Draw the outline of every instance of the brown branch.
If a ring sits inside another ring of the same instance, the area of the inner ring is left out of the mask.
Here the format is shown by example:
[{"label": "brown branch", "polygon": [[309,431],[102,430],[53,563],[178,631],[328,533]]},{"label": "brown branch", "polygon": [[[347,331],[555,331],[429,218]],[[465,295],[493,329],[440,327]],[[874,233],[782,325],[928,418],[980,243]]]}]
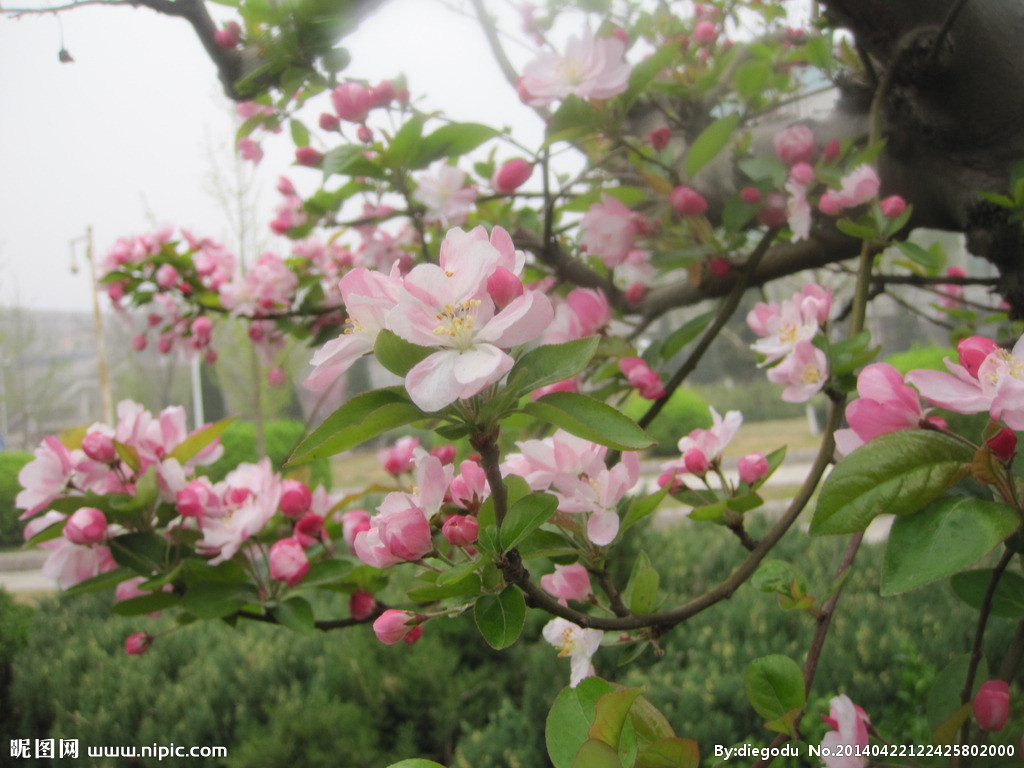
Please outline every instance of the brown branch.
[{"label": "brown branch", "polygon": [[[351,618],[315,621],[314,626],[317,630],[324,631],[339,629],[371,623],[384,612],[385,607],[378,604],[370,615],[362,619]],[[232,616],[249,620],[277,625],[281,624],[275,617],[269,614],[263,614],[242,610],[237,612]]]}]

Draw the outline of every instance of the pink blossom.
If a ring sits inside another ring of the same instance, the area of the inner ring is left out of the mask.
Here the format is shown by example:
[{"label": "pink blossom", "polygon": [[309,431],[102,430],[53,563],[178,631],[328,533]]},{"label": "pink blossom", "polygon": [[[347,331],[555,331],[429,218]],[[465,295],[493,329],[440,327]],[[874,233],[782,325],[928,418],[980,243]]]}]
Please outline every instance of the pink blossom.
[{"label": "pink blossom", "polygon": [[792,125],[775,134],[773,141],[776,156],[786,164],[791,165],[802,162],[808,163],[813,161],[815,150],[815,141],[813,133],[808,127],[801,125]]},{"label": "pink blossom", "polygon": [[74,544],[83,545],[98,544],[106,538],[107,528],[107,518],[101,510],[90,507],[82,507],[74,512],[67,520],[64,530],[64,536]]},{"label": "pink blossom", "polygon": [[379,641],[387,645],[392,645],[404,640],[416,628],[421,627],[422,617],[412,612],[393,609],[387,609],[373,622],[373,629]]},{"label": "pink blossom", "polygon": [[805,402],[822,388],[828,379],[827,357],[824,352],[816,347],[809,340],[801,340],[796,343],[791,353],[767,373],[768,379],[774,383],[786,385],[781,398],[787,402]]},{"label": "pink blossom", "polygon": [[642,398],[653,400],[659,399],[665,395],[665,391],[657,374],[649,368],[644,360],[638,357],[620,359],[619,368],[629,381],[631,386],[639,393]]},{"label": "pink blossom", "polygon": [[815,175],[813,167],[809,164],[805,162],[800,162],[789,168],[789,179],[801,185],[808,186],[814,181]]},{"label": "pink blossom", "polygon": [[613,268],[623,263],[634,247],[634,242],[638,232],[638,214],[610,195],[602,194],[601,201],[592,205],[580,221],[581,234],[580,247],[589,254],[596,256],[609,268]]},{"label": "pink blossom", "polygon": [[444,445],[436,446],[429,451],[430,455],[434,456],[440,460],[442,464],[452,464],[457,454],[457,447],[451,444],[446,444]]},{"label": "pink blossom", "polygon": [[340,515],[343,528],[343,538],[350,550],[354,552],[353,546],[355,537],[360,531],[366,531],[370,529],[370,514],[364,510],[358,509],[346,512]]},{"label": "pink blossom", "polygon": [[464,547],[471,545],[478,539],[479,523],[475,517],[468,515],[451,515],[445,521],[442,527],[442,533],[446,541],[453,546]]},{"label": "pink blossom", "polygon": [[738,472],[741,481],[750,485],[756,483],[765,477],[768,473],[770,469],[769,463],[764,455],[758,452],[754,452],[739,459],[738,464]]},{"label": "pink blossom", "polygon": [[860,397],[849,404],[846,409],[846,419],[851,428],[837,431],[835,436],[837,447],[842,454],[847,455],[858,447],[883,434],[918,427],[924,417],[917,393],[905,383],[901,374],[888,363],[874,363],[864,368],[858,377],[857,390]]},{"label": "pink blossom", "polygon": [[414,455],[420,444],[416,437],[406,436],[397,440],[393,445],[380,450],[377,455],[378,460],[385,471],[396,477],[413,470],[414,466]]},{"label": "pink blossom", "polygon": [[303,547],[309,547],[325,538],[324,517],[311,511],[302,515],[296,522],[293,531],[293,535]]},{"label": "pink blossom", "polygon": [[112,463],[118,459],[113,437],[113,430],[106,425],[97,424],[90,427],[82,441],[82,450],[90,459],[107,464]]},{"label": "pink blossom", "polygon": [[728,411],[723,418],[715,409],[711,407],[712,426],[707,429],[698,428],[693,430],[686,436],[680,439],[677,446],[680,453],[684,455],[692,448],[698,448],[712,461],[720,460],[724,448],[734,437],[742,423],[742,414],[738,411]]},{"label": "pink blossom", "polygon": [[[964,294],[964,289],[963,285],[952,283],[940,286],[940,288],[945,295],[942,302],[943,306],[947,308],[954,308],[959,306]],[[966,272],[960,267],[953,266],[946,269],[946,275],[950,277],[966,277]]]},{"label": "pink blossom", "polygon": [[1005,463],[1011,462],[1016,453],[1017,441],[1016,433],[1007,427],[1004,427],[991,438],[986,441],[986,445],[992,453],[992,454]]},{"label": "pink blossom", "polygon": [[222,303],[236,315],[262,316],[289,308],[298,286],[298,277],[284,262],[279,256],[271,252],[266,252],[244,273],[220,288],[220,296]]},{"label": "pink blossom", "polygon": [[461,508],[474,512],[478,510],[480,505],[490,494],[490,489],[484,470],[477,461],[467,460],[462,462],[459,466],[460,474],[452,479],[450,486],[450,493],[452,501]]},{"label": "pink blossom", "polygon": [[906,208],[906,201],[898,195],[893,195],[882,200],[879,205],[884,216],[889,219],[895,219],[902,215]]},{"label": "pink blossom", "polygon": [[242,33],[241,26],[235,21],[228,21],[223,28],[216,31],[214,37],[216,44],[220,47],[230,50],[235,48],[239,45]]},{"label": "pink blossom", "polygon": [[502,309],[523,294],[525,289],[521,279],[514,273],[504,267],[498,266],[487,280],[487,291],[498,310]]},{"label": "pink blossom", "polygon": [[880,181],[876,171],[872,166],[866,164],[858,167],[841,180],[841,188],[837,194],[839,202],[843,208],[854,207],[875,198],[878,193]]},{"label": "pink blossom", "polygon": [[261,532],[280,507],[280,479],[273,471],[268,459],[263,459],[257,464],[242,464],[228,474],[223,483],[222,507],[217,516],[207,514],[199,519],[203,537],[196,545],[198,550],[217,555],[210,561],[214,565],[232,557],[248,539]]},{"label": "pink blossom", "polygon": [[295,160],[300,165],[308,167],[318,167],[322,161],[324,156],[323,153],[311,146],[300,146],[295,149]]},{"label": "pink blossom", "polygon": [[542,632],[544,639],[559,650],[559,657],[569,656],[571,668],[570,686],[575,687],[585,678],[595,673],[590,660],[600,646],[603,635],[601,630],[584,629],[573,623],[561,618],[556,618],[547,623]]},{"label": "pink blossom", "polygon": [[765,226],[775,229],[780,228],[786,225],[788,216],[786,197],[779,192],[775,191],[771,191],[766,195],[763,203],[757,214],[758,221]]},{"label": "pink blossom", "polygon": [[652,148],[656,150],[661,150],[666,148],[670,143],[672,136],[671,130],[666,126],[662,126],[649,132],[647,138]]},{"label": "pink blossom", "polygon": [[415,405],[428,412],[438,411],[457,400],[472,397],[501,379],[512,367],[513,361],[505,350],[537,339],[552,320],[553,312],[547,297],[536,291],[526,291],[498,312],[487,290],[487,280],[495,268],[515,258],[515,253],[493,245],[503,240],[496,227],[490,241],[468,237],[460,230],[449,231],[441,250],[441,265],[420,264],[406,276],[398,303],[388,317],[388,328],[408,341],[438,350],[413,367],[406,376],[406,388]]},{"label": "pink blossom", "polygon": [[760,202],[762,198],[761,192],[756,187],[747,186],[740,191],[739,196],[742,202],[749,204],[756,204]]},{"label": "pink blossom", "polygon": [[64,493],[72,476],[74,468],[70,452],[56,437],[46,436],[34,453],[35,458],[27,464],[19,471],[18,480],[22,489],[18,494],[15,501],[16,506],[26,510],[21,516],[21,520],[35,515]]},{"label": "pink blossom", "polygon": [[349,601],[349,608],[351,617],[357,621],[361,621],[371,616],[376,608],[376,600],[372,594],[364,590],[359,589],[352,594]]},{"label": "pink blossom", "polygon": [[828,768],[861,768],[867,765],[867,756],[855,754],[858,751],[862,752],[868,747],[868,728],[870,721],[866,713],[845,695],[830,699],[830,716],[821,718],[833,729],[824,736],[821,746],[823,750],[823,760]]},{"label": "pink blossom", "polygon": [[325,131],[336,131],[340,129],[340,121],[337,116],[329,113],[320,113],[318,120],[318,124],[321,129]]},{"label": "pink blossom", "polygon": [[221,512],[221,505],[219,496],[207,477],[200,477],[189,482],[184,488],[177,491],[175,500],[180,514],[187,517],[201,517],[207,514],[218,516]]},{"label": "pink blossom", "polygon": [[697,45],[704,46],[708,46],[714,43],[717,38],[717,30],[713,22],[704,20],[700,22],[695,26],[692,39]]},{"label": "pink blossom", "polygon": [[843,202],[838,192],[826,191],[819,200],[818,207],[823,214],[830,216],[837,216],[842,210],[843,206]]},{"label": "pink blossom", "polygon": [[269,570],[271,578],[284,582],[290,586],[294,587],[305,577],[309,570],[310,565],[304,550],[299,541],[294,538],[285,538],[274,543],[269,549]]},{"label": "pink blossom", "polygon": [[707,202],[703,196],[688,186],[678,186],[673,189],[670,195],[670,201],[675,211],[684,216],[694,217],[703,215],[706,211],[708,206]]},{"label": "pink blossom", "polygon": [[44,575],[57,581],[61,589],[66,589],[101,573],[114,570],[117,566],[109,549],[103,545],[80,546],[63,539],[61,543],[55,545],[41,569]]},{"label": "pink blossom", "polygon": [[152,644],[154,637],[148,633],[144,632],[139,632],[129,635],[125,642],[125,652],[129,655],[144,655],[148,650]]},{"label": "pink blossom", "polygon": [[586,601],[592,593],[589,573],[581,563],[574,563],[567,566],[555,565],[555,573],[543,575],[540,582],[543,589],[556,598],[564,605],[567,600]]},{"label": "pink blossom", "polygon": [[249,161],[256,165],[262,160],[264,154],[262,149],[258,143],[247,137],[241,137],[236,144],[236,148],[240,157],[244,160]]},{"label": "pink blossom", "polygon": [[612,318],[611,307],[605,294],[599,289],[575,288],[565,298],[566,303],[575,315],[578,325],[578,330],[581,337],[590,336],[604,329],[610,323]]},{"label": "pink blossom", "polygon": [[961,340],[957,345],[959,362],[974,378],[978,378],[979,369],[991,353],[998,351],[999,347],[994,341],[984,337],[973,336]]},{"label": "pink blossom", "polygon": [[596,39],[588,26],[581,37],[571,36],[567,41],[564,55],[546,51],[524,67],[518,86],[531,106],[545,106],[574,94],[582,99],[606,99],[622,93],[628,86],[630,67],[624,60],[625,46],[622,41],[614,37]]},{"label": "pink blossom", "polygon": [[501,194],[510,194],[524,184],[532,176],[533,164],[524,159],[514,159],[505,162],[496,170],[491,179],[491,184],[495,191]]},{"label": "pink blossom", "polygon": [[975,719],[981,729],[990,732],[998,732],[1004,728],[1009,714],[1010,692],[1009,684],[1005,680],[997,679],[991,679],[982,684],[975,695],[972,706]]},{"label": "pink blossom", "polygon": [[414,199],[424,205],[426,209],[424,213],[426,220],[439,223],[443,226],[458,226],[464,223],[477,197],[476,189],[471,186],[465,186],[466,173],[453,165],[441,164],[434,173],[425,173],[417,176],[417,187],[413,194]]},{"label": "pink blossom", "polygon": [[331,93],[331,101],[339,118],[347,122],[360,123],[364,122],[369,112],[374,107],[374,95],[371,90],[358,83],[347,81],[336,87]]},{"label": "pink blossom", "polygon": [[705,475],[710,467],[710,462],[706,453],[699,448],[694,447],[686,450],[682,457],[683,465],[688,473],[701,477]]},{"label": "pink blossom", "polygon": [[790,179],[785,186],[788,195],[786,204],[787,212],[787,222],[793,233],[792,240],[795,242],[808,239],[810,233],[811,219],[811,209],[806,197],[806,186],[795,179]]},{"label": "pink blossom", "polygon": [[817,305],[812,313],[796,296],[780,305],[759,303],[748,315],[747,322],[749,327],[762,338],[751,346],[754,351],[764,356],[764,363],[769,364],[790,355],[798,343],[809,340],[817,334],[819,326],[817,318]]},{"label": "pink blossom", "polygon": [[312,503],[312,493],[307,485],[299,480],[285,479],[281,483],[280,509],[284,515],[292,519],[297,519],[309,510]]}]

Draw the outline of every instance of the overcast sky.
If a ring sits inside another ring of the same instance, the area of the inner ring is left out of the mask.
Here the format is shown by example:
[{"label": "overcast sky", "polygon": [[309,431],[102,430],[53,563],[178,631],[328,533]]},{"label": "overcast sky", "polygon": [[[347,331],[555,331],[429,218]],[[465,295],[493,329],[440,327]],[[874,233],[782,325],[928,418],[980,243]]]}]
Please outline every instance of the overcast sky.
[{"label": "overcast sky", "polygon": [[[55,309],[89,309],[91,300],[86,270],[71,274],[71,243],[91,226],[98,261],[118,236],[146,232],[155,223],[173,223],[225,240],[230,231],[219,208],[208,192],[213,152],[225,158],[234,132],[233,107],[221,93],[215,70],[186,22],[141,8],[85,7],[59,15],[28,16],[16,21],[0,17],[0,309],[14,305]],[[374,80],[406,72],[413,96],[426,96],[426,108],[442,107],[458,119],[502,123],[517,121],[539,136],[541,125],[518,102],[493,63],[476,24],[429,0],[392,0],[345,42],[354,60],[346,74]],[[272,187],[279,173],[288,173],[307,188],[315,181],[313,172],[289,167],[293,147],[284,134],[267,145],[267,156],[259,166],[263,181],[262,204],[268,214],[278,199]],[[62,38],[75,63],[61,64],[58,59]],[[79,264],[84,266],[84,243],[79,243]]]}]

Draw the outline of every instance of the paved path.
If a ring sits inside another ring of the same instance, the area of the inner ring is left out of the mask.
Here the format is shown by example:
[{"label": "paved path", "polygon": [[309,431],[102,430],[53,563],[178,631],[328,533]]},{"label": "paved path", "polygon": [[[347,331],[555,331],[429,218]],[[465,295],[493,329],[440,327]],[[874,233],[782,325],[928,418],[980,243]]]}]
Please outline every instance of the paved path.
[{"label": "paved path", "polygon": [[56,590],[55,581],[43,575],[39,570],[49,553],[39,550],[0,552],[0,587],[11,593],[52,592]]}]

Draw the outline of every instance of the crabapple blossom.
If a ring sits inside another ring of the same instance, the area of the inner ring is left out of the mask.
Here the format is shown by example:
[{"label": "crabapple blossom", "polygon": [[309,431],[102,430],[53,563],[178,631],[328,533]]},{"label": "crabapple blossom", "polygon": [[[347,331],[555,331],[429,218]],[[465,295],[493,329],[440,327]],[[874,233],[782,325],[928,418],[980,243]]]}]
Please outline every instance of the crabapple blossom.
[{"label": "crabapple blossom", "polygon": [[959,341],[957,345],[957,351],[960,365],[964,367],[973,378],[978,378],[978,372],[981,366],[990,354],[998,350],[999,346],[993,341],[984,337],[972,336]]},{"label": "crabapple blossom", "polygon": [[362,589],[355,591],[351,596],[349,602],[349,609],[351,617],[358,621],[366,619],[373,613],[376,607],[376,600],[372,594]]},{"label": "crabapple blossom", "polygon": [[687,186],[677,186],[672,191],[670,195],[670,201],[675,211],[681,215],[693,217],[703,215],[707,210],[708,205],[706,199],[699,193]]},{"label": "crabapple blossom", "polygon": [[648,141],[653,149],[658,150],[665,149],[670,143],[672,136],[671,129],[666,126],[663,126],[650,131],[647,136]]},{"label": "crabapple blossom", "polygon": [[397,477],[414,469],[415,465],[415,452],[420,446],[419,440],[411,436],[406,436],[398,439],[393,445],[378,451],[377,458],[384,470],[393,476]]},{"label": "crabapple blossom", "polygon": [[216,516],[221,513],[221,505],[219,495],[207,478],[201,477],[189,482],[184,488],[177,491],[175,501],[180,514],[187,517],[200,517],[206,514],[212,514]]},{"label": "crabapple blossom", "polygon": [[700,46],[708,46],[714,43],[717,37],[717,31],[713,22],[704,20],[698,23],[695,27],[693,33],[693,41]]},{"label": "crabapple blossom", "polygon": [[972,706],[974,717],[981,729],[990,732],[997,732],[1002,730],[1006,723],[1009,711],[1010,691],[1009,685],[1005,680],[997,679],[991,679],[982,684],[975,695]]},{"label": "crabapple blossom", "polygon": [[870,720],[862,708],[856,706],[845,694],[830,699],[830,713],[828,717],[822,716],[823,720],[833,729],[824,735],[821,745],[823,752],[823,760],[828,768],[861,768],[867,765],[867,758],[861,754],[868,746],[868,727]]},{"label": "crabapple blossom", "polygon": [[858,167],[841,179],[841,190],[826,193],[829,199],[828,210],[822,209],[826,214],[830,212],[833,204],[837,204],[839,209],[855,207],[877,197],[880,184],[880,180],[875,170],[872,166],[865,164]]},{"label": "crabapple blossom", "polygon": [[598,258],[609,268],[613,268],[623,263],[634,247],[634,242],[639,231],[637,214],[620,201],[610,195],[602,194],[601,201],[592,205],[580,221],[581,236],[580,241],[581,249]]},{"label": "crabapple blossom", "polygon": [[657,373],[650,369],[642,358],[637,357],[621,358],[618,363],[620,371],[627,377],[631,386],[635,389],[641,397],[650,400],[656,400],[665,396],[666,392]]},{"label": "crabapple blossom", "polygon": [[802,162],[808,163],[813,160],[815,151],[815,138],[810,128],[802,125],[792,125],[776,133],[773,139],[773,144],[776,156],[789,166]]},{"label": "crabapple blossom", "polygon": [[434,456],[440,460],[442,464],[452,464],[457,454],[457,449],[455,445],[449,444],[436,446],[429,451],[430,455]]},{"label": "crabapple blossom", "polygon": [[817,334],[820,325],[826,321],[831,307],[831,293],[814,284],[807,284],[802,290],[780,305],[774,303],[758,302],[745,319],[749,328],[761,338],[751,346],[754,350],[765,357],[764,364],[770,364],[787,356],[793,351],[797,343],[811,339]]},{"label": "crabapple blossom", "polygon": [[764,201],[757,214],[758,221],[765,226],[774,229],[778,229],[786,225],[788,220],[787,202],[786,197],[779,192],[775,191],[771,191],[765,196]]},{"label": "crabapple blossom", "polygon": [[838,430],[835,434],[836,445],[840,453],[847,455],[860,446],[883,434],[918,427],[924,417],[917,392],[905,383],[903,377],[897,370],[887,363],[874,363],[865,367],[858,376],[857,384],[858,398],[847,405],[846,414],[849,429]]},{"label": "crabapple blossom", "polygon": [[109,426],[100,424],[93,424],[82,440],[82,450],[90,459],[107,464],[113,463],[118,457],[114,443],[113,431]]},{"label": "crabapple blossom", "polygon": [[434,172],[421,174],[417,178],[417,187],[413,194],[414,199],[426,207],[424,215],[427,221],[437,222],[446,227],[460,225],[464,223],[478,195],[474,187],[465,185],[467,173],[454,166],[442,164]]},{"label": "crabapple blossom", "polygon": [[575,687],[585,678],[594,674],[591,659],[600,646],[603,635],[603,631],[592,629],[584,629],[573,623],[561,618],[555,618],[546,624],[542,631],[544,639],[559,650],[559,657],[570,656],[570,686]]},{"label": "crabapple blossom", "polygon": [[782,394],[782,399],[787,402],[805,402],[822,388],[828,379],[828,362],[825,353],[808,340],[801,340],[796,343],[791,353],[767,373],[768,379],[774,383],[787,385]]},{"label": "crabapple blossom", "polygon": [[788,193],[786,205],[787,215],[787,222],[793,233],[792,240],[795,242],[808,239],[810,233],[811,219],[811,209],[806,197],[807,188],[805,184],[801,183],[795,178],[791,178],[784,187]]},{"label": "crabapple blossom", "polygon": [[987,446],[995,456],[1005,463],[1009,463],[1016,454],[1017,438],[1016,433],[1008,427],[1004,427],[991,438],[986,441]]},{"label": "crabapple blossom", "polygon": [[450,486],[450,494],[452,502],[464,509],[474,512],[479,509],[480,504],[491,494],[484,470],[477,461],[467,460],[462,462],[459,467],[460,474],[452,479]]},{"label": "crabapple blossom", "polygon": [[606,99],[626,91],[631,68],[624,60],[625,44],[617,37],[595,38],[588,26],[580,37],[570,35],[563,55],[553,52],[544,52],[524,67],[517,87],[530,106],[547,106],[570,95],[574,95],[582,99]]},{"label": "crabapple blossom", "polygon": [[41,569],[43,575],[55,579],[63,590],[102,573],[118,568],[108,547],[101,545],[81,546],[64,539],[62,543],[55,543]]},{"label": "crabapple blossom", "polygon": [[501,194],[511,194],[528,180],[532,174],[533,164],[524,159],[518,158],[507,161],[497,168],[491,179],[491,185],[495,191]]},{"label": "crabapple blossom", "polygon": [[301,543],[296,538],[285,538],[274,543],[269,549],[269,569],[271,578],[284,582],[290,586],[294,587],[305,577],[308,572],[310,565]]},{"label": "crabapple blossom", "polygon": [[340,515],[343,528],[343,538],[351,551],[354,553],[354,540],[357,534],[361,531],[366,531],[370,529],[370,514],[365,510],[358,509],[351,510]]},{"label": "crabapple blossom", "polygon": [[374,93],[362,84],[350,81],[346,81],[332,90],[330,95],[335,111],[340,119],[347,122],[358,123],[364,122],[369,112],[375,105]]},{"label": "crabapple blossom", "polygon": [[69,450],[56,437],[46,436],[34,453],[35,458],[27,464],[19,471],[18,480],[22,489],[18,494],[15,501],[16,506],[26,510],[21,516],[21,520],[30,517],[41,511],[64,492],[73,474],[74,466]]},{"label": "crabapple blossom", "polygon": [[565,566],[556,564],[554,573],[543,575],[540,580],[542,588],[565,605],[567,600],[585,601],[592,593],[589,573],[581,563],[575,563]]},{"label": "crabapple blossom", "polygon": [[373,629],[379,641],[387,645],[392,645],[406,639],[409,634],[415,629],[421,627],[422,617],[412,612],[393,609],[387,609],[373,622]]},{"label": "crabapple blossom", "polygon": [[906,201],[898,195],[893,195],[883,200],[878,204],[884,216],[889,219],[895,219],[902,215],[906,207]]},{"label": "crabapple blossom", "polygon": [[143,655],[148,651],[152,644],[154,637],[148,633],[144,632],[139,632],[129,635],[125,642],[125,652],[129,655]]},{"label": "crabapple blossom", "polygon": [[750,485],[756,483],[765,477],[770,470],[770,466],[766,457],[758,451],[739,458],[737,467],[739,476],[741,481]]},{"label": "crabapple blossom", "polygon": [[203,537],[197,544],[197,549],[215,555],[210,562],[215,565],[231,558],[247,540],[261,531],[277,511],[280,504],[280,479],[273,471],[268,459],[263,459],[257,464],[241,464],[227,475],[223,483],[222,507],[221,514],[215,516],[207,514],[199,519]]},{"label": "crabapple blossom", "polygon": [[289,518],[296,519],[308,511],[312,502],[312,493],[306,484],[298,480],[286,479],[281,481],[281,489],[280,508],[282,513]]},{"label": "crabapple blossom", "polygon": [[565,297],[565,302],[574,314],[578,324],[578,331],[581,337],[594,335],[607,327],[612,318],[611,308],[605,293],[599,289],[575,288]]},{"label": "crabapple blossom", "polygon": [[83,545],[98,544],[106,538],[107,528],[107,518],[101,510],[90,507],[83,507],[75,511],[67,520],[64,529],[64,536],[74,544]]},{"label": "crabapple blossom", "polygon": [[479,524],[476,518],[470,515],[452,515],[447,518],[442,526],[442,534],[447,542],[454,546],[465,547],[474,543],[477,539],[479,528]]},{"label": "crabapple blossom", "polygon": [[248,137],[240,137],[235,145],[240,158],[251,162],[255,165],[259,164],[264,155],[263,150],[257,142]]},{"label": "crabapple blossom", "polygon": [[302,515],[296,522],[293,531],[293,535],[303,547],[308,547],[325,538],[324,517],[311,511]]},{"label": "crabapple blossom", "polygon": [[695,447],[688,450],[683,454],[682,458],[683,464],[687,472],[699,476],[705,475],[710,466],[710,461],[704,451]]}]

